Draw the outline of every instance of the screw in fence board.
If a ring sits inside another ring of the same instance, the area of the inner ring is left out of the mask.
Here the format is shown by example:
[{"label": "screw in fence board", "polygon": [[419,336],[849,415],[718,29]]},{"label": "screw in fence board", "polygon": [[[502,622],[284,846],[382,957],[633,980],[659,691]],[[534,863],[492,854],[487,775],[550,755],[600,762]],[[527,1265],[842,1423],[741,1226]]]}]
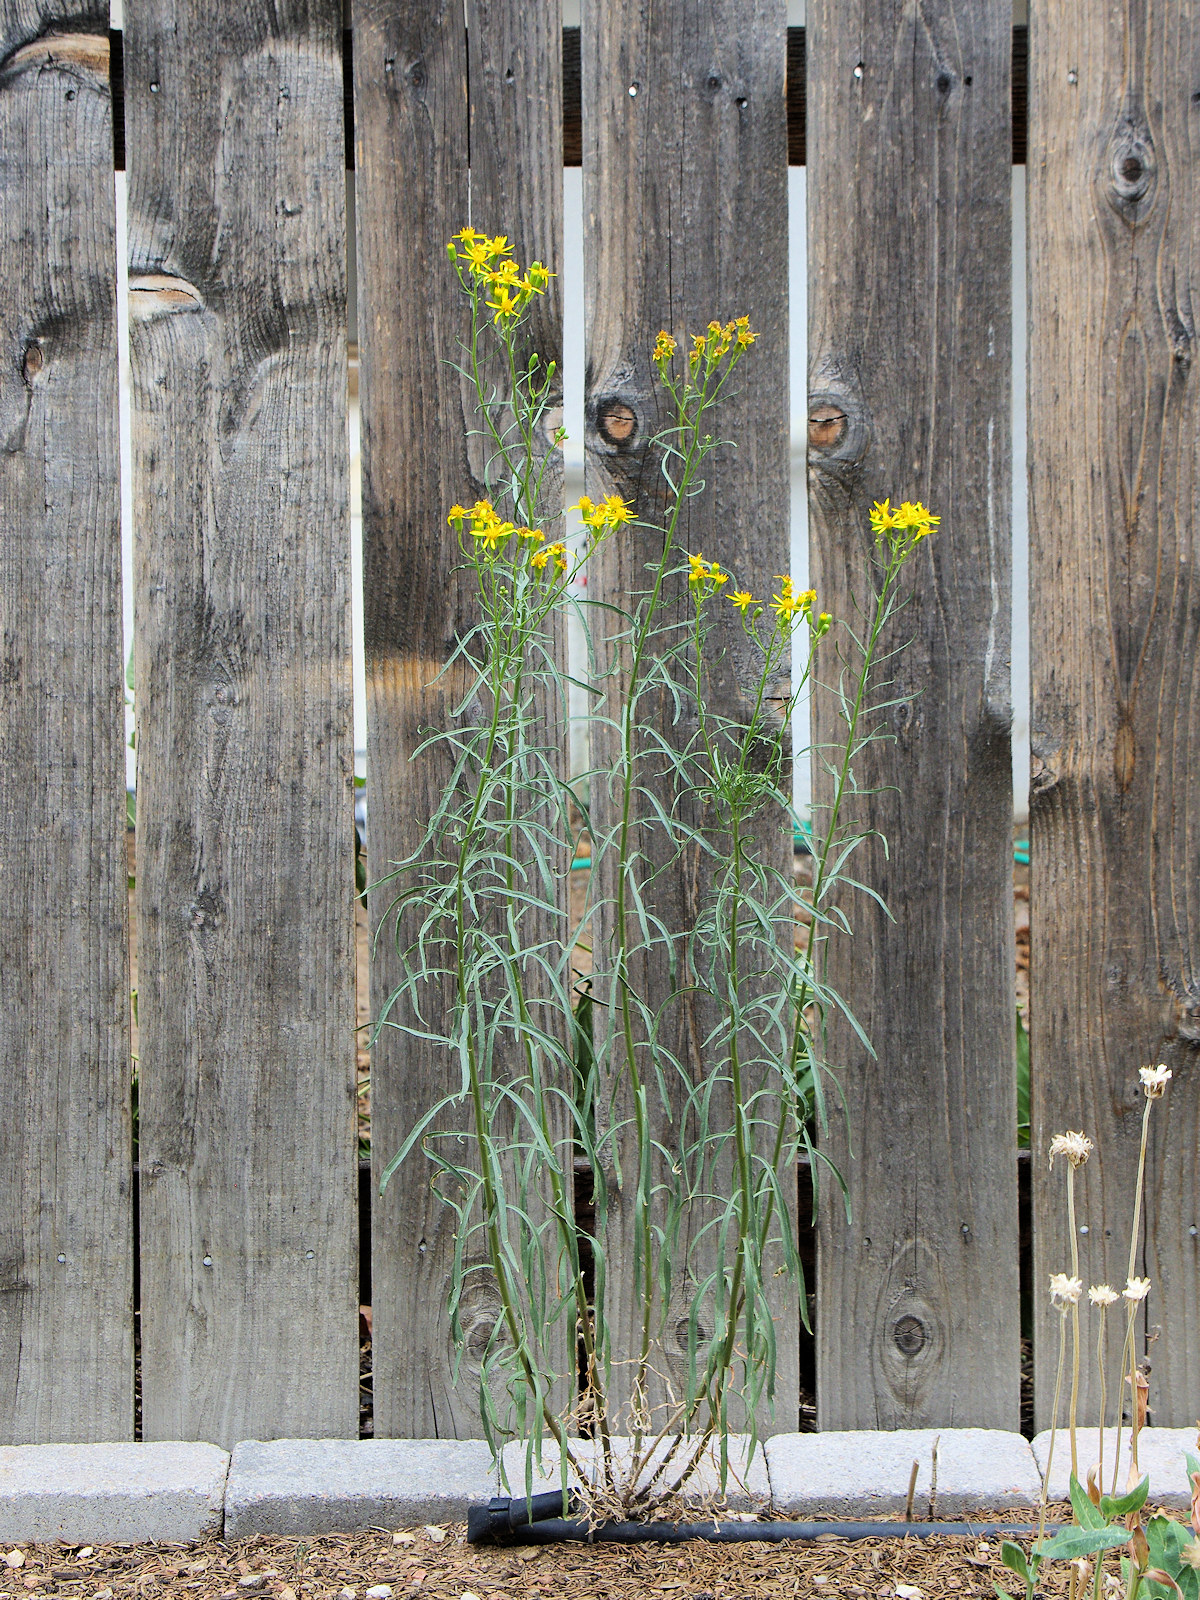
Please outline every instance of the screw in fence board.
[{"label": "screw in fence board", "polygon": [[358,1390],[352,763],[341,4],[258,0],[234,7],[128,0],[126,30],[139,778],[138,837],[141,1231],[144,1436],[153,1440],[356,1435]]},{"label": "screw in fence board", "polygon": [[[1196,392],[1194,308],[1200,295],[1200,197],[1196,132],[1200,101],[1200,32],[1196,6],[1160,0],[1115,10],[1094,0],[1053,0],[1031,16],[1029,159],[1029,414],[1033,783],[1031,789],[1031,1033],[1033,1149],[1043,1155],[1052,1133],[1082,1126],[1099,1148],[1080,1176],[1078,1215],[1083,1282],[1124,1286],[1142,1107],[1136,1069],[1162,1060],[1175,1073],[1166,1099],[1153,1110],[1144,1231],[1136,1267],[1153,1281],[1145,1319],[1162,1330],[1151,1351],[1151,1408],[1157,1425],[1190,1425],[1200,1405],[1200,1002],[1200,795],[1196,781],[1200,720],[1200,545],[1197,538],[1200,419]],[[1043,1285],[1068,1260],[1060,1175],[1036,1158],[1033,1166],[1037,1426],[1050,1425],[1057,1329]],[[1098,1387],[1087,1364],[1081,1420],[1097,1421]],[[1116,1367],[1125,1319],[1112,1318],[1110,1358]]]},{"label": "screw in fence board", "polygon": [[0,10],[0,307],[6,354],[0,374],[0,1013],[0,1444],[133,1437],[132,1223],[118,438],[115,221],[106,3],[42,8],[35,17],[19,0],[4,0]]},{"label": "screw in fence board", "polygon": [[[826,1149],[848,1178],[852,1221],[832,1183],[822,1193],[818,1264],[818,1419],[823,1428],[1018,1424],[1019,1341],[1014,1071],[1009,648],[1010,548],[1010,9],[998,0],[947,0],[917,12],[847,0],[809,0],[808,21],[809,505],[813,578],[824,607],[852,621],[870,573],[869,505],[877,498],[922,499],[944,520],[911,564],[912,597],[886,638],[912,641],[893,665],[894,692],[909,697],[882,724],[889,741],[872,745],[854,765],[859,787],[877,792],[853,803],[853,818],[882,830],[891,847],[867,846],[854,872],[887,898],[894,923],[863,897],[846,901],[855,937],[833,948],[830,977],[875,1044],[872,1060],[844,1024],[831,1030],[831,1060],[841,1070],[851,1145],[836,1118]],[[813,706],[817,741],[839,735],[833,696],[819,691]],[[816,765],[817,830],[833,785]]]},{"label": "screw in fence board", "polygon": [[[659,463],[647,442],[668,417],[659,413],[649,354],[659,328],[679,337],[744,313],[760,334],[713,426],[737,445],[716,455],[706,473],[710,487],[686,512],[680,546],[718,561],[759,596],[789,561],[786,45],[786,10],[777,0],[722,0],[652,8],[621,0],[584,11],[582,44],[587,373],[587,482],[593,499],[614,491],[636,503],[638,515],[655,520],[663,510]],[[640,1303],[633,1302],[634,1207],[613,1178],[607,1251],[609,1311],[616,1359],[636,1358],[640,1341]],[[646,583],[646,566],[656,555],[653,537],[631,530],[601,547],[594,576],[597,598],[622,604]],[[798,1412],[798,1303],[782,1278],[778,1279],[776,1429],[794,1428]],[[703,896],[705,864],[689,857],[659,875],[646,895],[654,913],[683,937]],[[713,647],[715,709],[725,716],[743,714],[758,664],[744,658],[743,637],[734,624],[722,629]],[[678,1387],[687,1357],[688,1266],[696,1282],[706,1276],[703,1244],[693,1252],[693,1234],[705,1218],[689,1212],[675,1250],[677,1291],[666,1322],[679,1342],[669,1377]],[[702,1044],[710,1023],[697,1005],[675,1003],[670,1014],[670,1045],[696,1082],[708,1071]],[[633,982],[652,1005],[666,1001],[673,985],[662,951],[638,960]],[[790,829],[763,826],[762,856],[783,873],[791,863]],[[612,767],[616,755],[596,728],[591,764],[600,773]],[[592,795],[601,828],[611,825],[612,795],[597,781]],[[664,705],[661,731],[668,740],[689,737]],[[688,614],[683,583],[670,600],[676,617]]]},{"label": "screw in fence board", "polygon": [[[446,259],[446,241],[464,224],[509,235],[517,260],[561,264],[561,10],[550,0],[515,7],[476,0],[468,7],[471,101],[462,8],[438,3],[360,8],[355,27],[356,160],[363,451],[365,622],[368,688],[369,873],[373,878],[414,847],[450,770],[440,752],[409,759],[425,730],[444,725],[457,694],[454,676],[437,679],[474,610],[445,517],[449,506],[483,492],[468,394],[449,365],[466,330],[464,302]],[[430,1188],[428,1165],[417,1150],[374,1201],[372,1231],[374,1422],[377,1436],[470,1437],[482,1431],[471,1377],[499,1310],[495,1290],[481,1272],[470,1277],[462,1314],[468,1343],[457,1388],[446,1314],[454,1221]],[[372,1057],[372,1153],[376,1183],[420,1111],[458,1083],[459,1067],[443,1050],[389,1029],[380,1036]],[[561,362],[561,297],[556,281],[538,306],[531,336],[541,356]],[[398,977],[394,925],[388,921],[372,959],[372,1012],[378,1016]],[[388,899],[383,890],[369,901],[373,928],[378,928]]]}]

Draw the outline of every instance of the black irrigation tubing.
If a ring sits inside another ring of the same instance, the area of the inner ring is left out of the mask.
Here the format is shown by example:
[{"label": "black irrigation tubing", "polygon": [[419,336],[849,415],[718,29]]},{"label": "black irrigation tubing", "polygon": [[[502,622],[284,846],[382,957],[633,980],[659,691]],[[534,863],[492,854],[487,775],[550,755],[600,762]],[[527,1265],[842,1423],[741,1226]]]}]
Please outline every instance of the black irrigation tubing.
[{"label": "black irrigation tubing", "polygon": [[467,1538],[468,1544],[530,1545],[562,1542],[671,1543],[699,1540],[714,1543],[805,1541],[948,1536],[977,1538],[1002,1534],[1030,1538],[1038,1533],[1035,1526],[964,1522],[776,1521],[717,1521],[712,1519],[689,1523],[616,1521],[590,1526],[586,1520],[562,1517],[563,1495],[556,1491],[531,1497],[493,1498],[488,1505],[469,1508]]}]

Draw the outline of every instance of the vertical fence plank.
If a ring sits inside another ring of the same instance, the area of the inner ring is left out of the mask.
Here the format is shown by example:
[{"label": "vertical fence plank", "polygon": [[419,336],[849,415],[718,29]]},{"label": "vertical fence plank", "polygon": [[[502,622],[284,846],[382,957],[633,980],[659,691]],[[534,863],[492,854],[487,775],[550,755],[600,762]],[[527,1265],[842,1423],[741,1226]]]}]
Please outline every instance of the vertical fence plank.
[{"label": "vertical fence plank", "polygon": [[106,5],[33,8],[8,0],[0,6],[0,449],[0,1162],[0,1443],[129,1438],[133,1427],[132,1234],[118,459],[114,196]]},{"label": "vertical fence plank", "polygon": [[[832,1030],[832,1061],[841,1068],[852,1151],[836,1125],[827,1149],[850,1183],[851,1223],[832,1184],[824,1185],[819,1234],[818,1413],[822,1428],[973,1424],[1015,1428],[1018,1415],[1018,1299],[1009,703],[1010,267],[1010,10],[998,0],[942,0],[917,10],[845,0],[809,0],[808,36],[810,506],[814,578],[823,606],[847,619],[868,588],[872,549],[867,508],[882,496],[925,500],[944,520],[913,561],[912,596],[886,640],[911,642],[894,667],[895,691],[913,698],[884,724],[892,741],[872,746],[855,766],[859,784],[878,792],[854,808],[891,842],[890,860],[875,845],[858,857],[856,873],[887,897],[895,923],[861,897],[849,905],[855,937],[835,949],[830,976],[871,1037],[878,1057],[870,1060],[844,1024]],[[818,692],[814,709],[817,740],[839,737],[833,697]],[[815,804],[829,804],[832,784],[818,766]]]},{"label": "vertical fence plank", "polygon": [[[669,419],[660,407],[649,354],[659,328],[677,336],[746,313],[759,336],[715,425],[737,448],[722,451],[706,474],[711,489],[687,509],[681,544],[717,560],[758,595],[789,562],[787,240],[786,13],[780,0],[723,0],[648,8],[632,0],[585,8],[582,31],[584,208],[587,327],[587,480],[593,499],[617,491],[652,520],[662,509],[659,459],[649,440]],[[613,1173],[606,1273],[616,1359],[637,1357],[641,1315],[633,1300],[634,1208]],[[595,564],[596,598],[622,605],[646,584],[646,566],[656,558],[654,538],[633,530],[603,544]],[[704,866],[689,853],[646,891],[654,912],[684,940],[702,894]],[[798,1414],[798,1307],[795,1294],[780,1287],[777,1323],[778,1353],[775,1428],[792,1429]],[[729,625],[713,643],[715,710],[737,716],[758,664],[745,660],[739,630]],[[667,1325],[678,1329],[680,1369],[688,1357],[685,1308],[702,1267],[688,1230],[700,1224],[689,1214],[681,1226],[676,1255],[676,1303]],[[678,1003],[672,1011],[670,1046],[696,1082],[708,1071],[701,1043],[707,1026]],[[637,969],[633,980],[652,1005],[665,1003],[674,986],[664,957]],[[792,844],[787,830],[763,828],[762,858],[786,872]],[[604,830],[613,798],[597,779],[591,799]],[[593,733],[593,766],[606,770],[608,729]],[[662,730],[666,738],[687,738],[664,705]],[[686,585],[669,598],[675,617],[687,614]]]},{"label": "vertical fence plank", "polygon": [[128,0],[125,56],[130,219],[139,761],[138,884],[144,1434],[149,1439],[356,1435],[357,1337],[352,783],[341,16],[339,0],[258,0],[233,8]]},{"label": "vertical fence plank", "polygon": [[[482,492],[478,454],[468,447],[469,411],[460,377],[448,366],[465,331],[464,303],[446,258],[445,243],[465,223],[510,236],[517,259],[561,263],[561,7],[555,0],[515,8],[483,0],[468,6],[471,96],[469,111],[462,8],[432,0],[359,6],[355,16],[356,164],[363,426],[365,620],[369,720],[368,859],[373,879],[414,847],[450,770],[438,754],[409,759],[425,730],[445,726],[458,681],[438,676],[475,612],[445,520],[448,507]],[[457,1389],[446,1313],[454,1220],[430,1189],[430,1172],[419,1150],[401,1167],[373,1209],[372,1244],[375,1433],[379,1436],[466,1437],[482,1431],[472,1382],[499,1308],[489,1277],[474,1273],[461,1309],[468,1344]],[[372,1154],[375,1182],[420,1113],[457,1084],[459,1068],[444,1050],[385,1029],[372,1058]],[[385,890],[370,899],[373,929],[385,923],[372,967],[372,1011],[377,1017],[399,973]],[[554,286],[535,311],[530,342],[545,359],[561,360],[561,296]],[[470,193],[467,180],[468,114],[472,154]]]},{"label": "vertical fence plank", "polygon": [[[1135,1078],[1139,1065],[1164,1061],[1175,1076],[1154,1118],[1142,1263],[1153,1281],[1147,1321],[1162,1328],[1152,1352],[1151,1403],[1156,1424],[1191,1424],[1200,1403],[1200,1244],[1194,1232],[1200,1138],[1200,864],[1195,843],[1200,824],[1200,559],[1196,531],[1200,422],[1196,396],[1194,308],[1200,295],[1200,145],[1197,141],[1200,30],[1195,6],[1162,0],[1116,9],[1100,0],[1052,0],[1031,16],[1029,172],[1031,629],[1033,650],[1032,971],[1033,1142],[1036,1159],[1054,1132],[1082,1127],[1100,1147],[1080,1177],[1083,1282],[1124,1285],[1143,1100]],[[1069,1264],[1060,1173],[1034,1159],[1034,1236],[1038,1426],[1049,1426],[1058,1329],[1044,1291],[1047,1274]],[[1099,1404],[1088,1363],[1083,1411],[1094,1423]],[[1111,1356],[1116,1359],[1124,1318],[1113,1317]]]}]

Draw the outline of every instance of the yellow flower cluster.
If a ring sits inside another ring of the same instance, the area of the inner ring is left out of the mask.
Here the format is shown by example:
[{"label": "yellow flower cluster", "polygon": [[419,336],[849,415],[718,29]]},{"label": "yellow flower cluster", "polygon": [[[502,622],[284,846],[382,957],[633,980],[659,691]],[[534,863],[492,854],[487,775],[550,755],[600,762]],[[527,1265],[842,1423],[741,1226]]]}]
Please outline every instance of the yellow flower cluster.
[{"label": "yellow flower cluster", "polygon": [[797,614],[810,615],[816,599],[815,589],[808,589],[797,594],[794,589],[793,581],[789,576],[779,575],[778,580],[781,584],[780,592],[772,596],[772,608],[780,619],[781,624],[790,622]]},{"label": "yellow flower cluster", "polygon": [[870,511],[871,526],[877,541],[881,541],[886,533],[900,533],[902,541],[914,545],[929,534],[940,522],[940,517],[931,514],[922,503],[903,502],[900,507],[892,509],[889,498],[875,504]]},{"label": "yellow flower cluster", "polygon": [[534,295],[544,293],[551,275],[542,263],[534,261],[524,274],[511,256],[511,248],[506,235],[490,237],[472,228],[464,228],[447,244],[448,253],[453,263],[464,262],[472,278],[485,289],[485,303],[497,324],[514,322],[523,313]]},{"label": "yellow flower cluster", "polygon": [[536,548],[544,543],[545,535],[542,530],[515,524],[500,517],[489,500],[481,499],[468,508],[456,504],[449,513],[448,523],[461,534],[465,522],[470,535],[477,543],[485,559],[494,559],[511,539],[534,546],[528,565],[535,571],[542,572],[551,561],[559,574],[566,570],[568,563],[565,547],[561,542],[552,544],[543,549]]},{"label": "yellow flower cluster", "polygon": [[[816,592],[811,588],[798,593],[790,576],[779,576],[780,591],[772,596],[771,608],[776,614],[776,628],[782,633],[789,635],[794,622],[799,619],[807,619],[816,637],[820,637],[829,631],[833,619],[828,612],[815,613]],[[708,562],[702,556],[689,555],[689,582],[699,603],[712,595],[726,583],[729,575],[721,570],[717,562]],[[749,625],[762,614],[764,608],[748,590],[736,589],[727,597]]]},{"label": "yellow flower cluster", "polygon": [[632,520],[633,507],[616,494],[611,494],[598,504],[585,495],[569,509],[578,510],[585,525],[594,529],[612,530]]},{"label": "yellow flower cluster", "polygon": [[677,347],[675,339],[664,330],[659,332],[652,353],[652,361],[657,365],[667,364],[673,356]]},{"label": "yellow flower cluster", "polygon": [[702,556],[689,554],[687,558],[689,563],[688,583],[693,590],[698,601],[711,596],[728,581],[729,575],[722,571],[717,561],[708,562]]},{"label": "yellow flower cluster", "polygon": [[756,341],[757,335],[749,329],[749,317],[743,316],[723,325],[715,320],[709,323],[706,332],[692,336],[692,349],[689,355],[689,363],[694,369],[703,360],[712,365],[720,360],[735,346],[740,352]]}]

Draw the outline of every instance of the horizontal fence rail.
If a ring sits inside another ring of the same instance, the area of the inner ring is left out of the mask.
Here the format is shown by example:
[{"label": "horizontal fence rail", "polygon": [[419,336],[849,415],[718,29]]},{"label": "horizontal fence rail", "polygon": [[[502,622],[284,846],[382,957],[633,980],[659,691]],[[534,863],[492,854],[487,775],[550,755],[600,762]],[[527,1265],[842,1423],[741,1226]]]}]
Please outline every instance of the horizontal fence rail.
[{"label": "horizontal fence rail", "polygon": [[[1175,1075],[1152,1141],[1139,1266],[1164,1296],[1138,1325],[1156,1423],[1190,1422],[1200,1408],[1200,786],[1200,469],[1193,306],[1200,302],[1197,0],[1145,0],[1119,16],[1098,0],[1046,0],[1027,31],[1000,0],[947,0],[916,15],[855,0],[809,0],[806,28],[787,28],[783,0],[590,5],[579,30],[549,1],[422,0],[365,6],[347,31],[340,0],[257,0],[217,13],[197,0],[126,0],[124,30],[109,31],[107,7],[0,3],[0,1441],[348,1436],[360,1430],[360,1295],[368,1295],[375,1434],[473,1437],[482,1431],[473,1375],[498,1313],[490,1280],[472,1276],[462,1383],[444,1312],[454,1233],[418,1153],[379,1198],[381,1168],[460,1069],[427,1041],[385,1032],[370,1060],[370,1204],[357,1148],[347,304],[357,288],[368,712],[369,876],[414,846],[448,775],[419,743],[453,714],[456,678],[440,676],[473,612],[444,519],[482,489],[470,394],[450,365],[462,316],[444,245],[468,221],[563,270],[563,164],[583,167],[587,490],[655,507],[653,337],[746,313],[760,334],[722,428],[735,440],[686,537],[760,592],[788,562],[788,166],[807,165],[809,543],[821,603],[851,619],[870,567],[869,503],[886,495],[927,501],[943,522],[913,562],[887,734],[861,761],[855,815],[887,836],[861,869],[892,913],[853,906],[854,942],[834,974],[873,1044],[832,1032],[852,1131],[821,1146],[846,1171],[852,1211],[804,1168],[788,1194],[814,1298],[774,1286],[780,1369],[774,1431],[795,1428],[809,1392],[821,1427],[1018,1425],[1024,1322],[1034,1324],[1032,1416],[1048,1423],[1057,1340],[1044,1283],[1070,1249],[1044,1150],[1052,1133],[1082,1125],[1101,1145],[1080,1186],[1082,1271],[1121,1286],[1140,1112],[1136,1066],[1163,1059]],[[1032,794],[1032,1156],[1016,1161],[1010,750],[1011,480],[1011,164],[1028,165],[1029,409],[1034,783]],[[134,1064],[124,803],[115,165],[127,172],[137,793]],[[604,1242],[619,1361],[634,1343],[629,1196],[613,1169]],[[623,603],[652,552],[635,532],[602,547],[590,593]],[[647,892],[683,928],[703,886],[698,865],[669,862]],[[530,332],[539,354],[561,361],[564,295],[555,277]],[[378,1018],[398,977],[387,927],[370,963],[371,1013]],[[542,737],[567,760],[562,708],[542,707]],[[355,285],[347,284],[347,167],[354,168]],[[640,974],[651,1001],[672,994],[666,963]],[[701,1075],[703,1029],[671,1046]],[[817,736],[831,728],[831,698],[817,696]],[[546,437],[553,501],[562,465]]]},{"label": "horizontal fence rail", "polygon": [[[571,26],[562,28],[562,160],[565,167],[581,167],[583,162],[581,28]],[[787,28],[786,89],[788,165],[806,165],[807,107],[807,39],[805,26],[792,26]],[[1023,23],[1012,27],[1012,164],[1026,164],[1027,68],[1028,27]],[[114,117],[114,153],[116,170],[125,170],[123,31],[110,31]],[[353,64],[354,32],[347,28],[343,34],[343,74],[347,169],[355,169]]]}]

